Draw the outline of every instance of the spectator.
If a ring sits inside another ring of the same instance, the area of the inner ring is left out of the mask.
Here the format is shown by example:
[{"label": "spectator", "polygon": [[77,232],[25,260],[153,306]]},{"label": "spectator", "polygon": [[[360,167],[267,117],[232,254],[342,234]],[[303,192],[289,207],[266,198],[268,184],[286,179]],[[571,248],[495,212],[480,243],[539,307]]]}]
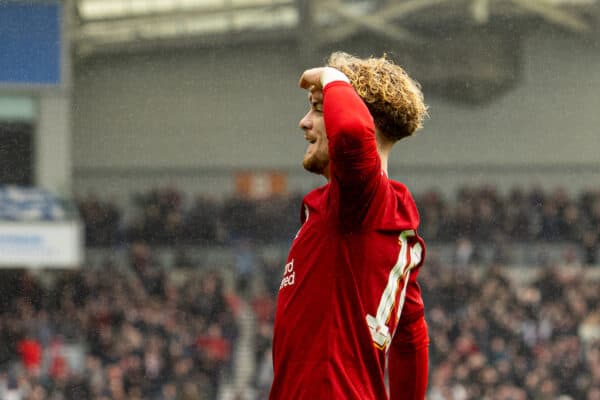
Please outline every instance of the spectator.
[{"label": "spectator", "polygon": [[[114,269],[100,270],[88,269],[66,273],[47,288],[32,276],[22,280],[26,273],[18,273],[15,280],[15,295],[0,314],[0,348],[7,349],[6,360],[0,367],[0,399],[131,399],[200,398],[199,393],[205,393],[208,400],[216,399],[220,382],[230,363],[232,343],[236,338],[236,329],[231,327],[234,322],[219,276],[216,272],[201,275],[199,280],[189,279],[180,290],[172,290],[173,283],[166,274],[162,276],[161,291],[154,291],[152,286],[144,285],[148,267],[140,263],[136,273],[125,274]],[[21,290],[34,284],[42,292],[40,308],[31,307],[32,290]],[[210,301],[198,308],[197,299],[204,299],[206,295]],[[27,367],[20,370],[15,367],[21,364],[21,354]],[[47,342],[37,340],[38,337],[50,337]],[[76,359],[85,360],[81,366],[75,363]],[[63,335],[66,325],[71,334]]]},{"label": "spectator", "polygon": [[[475,255],[485,262],[508,261],[507,240],[514,240],[521,244],[531,242],[572,242],[580,246],[582,262],[589,265],[597,263],[600,239],[600,190],[585,190],[578,197],[570,196],[562,187],[548,193],[538,186],[527,191],[515,186],[504,197],[491,185],[458,188],[455,200],[447,200],[438,191],[430,190],[417,197],[422,211],[420,229],[421,234],[428,243],[456,243],[457,239],[469,240],[473,245]],[[174,246],[179,255],[186,253],[178,248],[183,245],[196,245],[211,246],[251,241],[263,245],[290,243],[299,225],[298,194],[280,195],[258,200],[233,196],[220,200],[204,195],[197,195],[192,203],[186,206],[184,195],[173,187],[156,189],[136,197],[134,201],[138,215],[125,229],[121,228],[121,214],[112,201],[102,201],[92,194],[78,203],[86,228],[86,242],[88,246],[111,246],[121,241],[121,231],[127,231],[127,243],[145,242],[153,245]],[[491,255],[479,251],[492,245]]]},{"label": "spectator", "polygon": [[[482,269],[473,267],[462,269],[441,265],[431,258],[420,279],[425,302],[428,306],[427,319],[431,329],[430,359],[432,364],[428,398],[441,400],[494,398],[499,399],[588,399],[597,395],[600,384],[600,318],[597,311],[600,307],[600,298],[597,293],[598,280],[585,278],[583,268],[575,266],[538,269],[541,273],[530,281],[522,279],[518,272],[499,268]],[[258,310],[256,389],[264,391],[268,362],[269,332],[260,322],[266,314],[260,306]]]}]

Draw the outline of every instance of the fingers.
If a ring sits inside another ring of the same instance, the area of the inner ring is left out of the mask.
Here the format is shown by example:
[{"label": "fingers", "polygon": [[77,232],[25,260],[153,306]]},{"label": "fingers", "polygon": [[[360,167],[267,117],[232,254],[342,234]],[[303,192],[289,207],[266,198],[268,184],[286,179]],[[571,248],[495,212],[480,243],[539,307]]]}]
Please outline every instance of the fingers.
[{"label": "fingers", "polygon": [[315,86],[319,88],[321,87],[321,76],[324,70],[324,67],[316,67],[318,68],[313,68],[305,70],[302,74],[299,81],[299,86],[304,89],[310,89],[311,86]]}]

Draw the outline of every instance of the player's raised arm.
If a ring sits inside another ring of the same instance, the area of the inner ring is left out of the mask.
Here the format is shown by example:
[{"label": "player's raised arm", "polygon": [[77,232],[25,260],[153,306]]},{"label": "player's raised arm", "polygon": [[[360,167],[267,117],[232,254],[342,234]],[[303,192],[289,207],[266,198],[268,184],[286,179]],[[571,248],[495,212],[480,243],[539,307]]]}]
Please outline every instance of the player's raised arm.
[{"label": "player's raised arm", "polygon": [[369,174],[373,175],[378,171],[379,165],[373,120],[366,106],[350,84],[348,78],[339,70],[329,67],[320,67],[305,70],[299,79],[299,86],[309,91],[310,110],[299,123],[309,144],[304,160],[304,167],[311,172],[322,174],[334,185],[351,186],[360,186]]},{"label": "player's raised arm", "polygon": [[[356,187],[367,192],[371,187],[366,183],[380,172],[380,161],[377,149],[373,119],[362,99],[358,95],[344,74],[335,69],[327,68],[323,73],[321,79],[323,83],[323,108],[325,125],[329,142],[329,153],[332,164],[332,180],[346,188]],[[358,192],[351,195],[356,196]]]},{"label": "player's raised arm", "polygon": [[373,119],[367,107],[351,85],[347,76],[335,68],[322,67],[305,70],[299,81],[300,87],[308,90],[311,108],[307,114],[299,123],[305,133],[305,137],[309,144],[304,160],[304,167],[309,171],[323,174],[330,183],[330,195],[334,201],[330,210],[343,223],[344,229],[354,229],[361,225],[373,203],[374,194],[381,177],[381,162],[378,154]]}]

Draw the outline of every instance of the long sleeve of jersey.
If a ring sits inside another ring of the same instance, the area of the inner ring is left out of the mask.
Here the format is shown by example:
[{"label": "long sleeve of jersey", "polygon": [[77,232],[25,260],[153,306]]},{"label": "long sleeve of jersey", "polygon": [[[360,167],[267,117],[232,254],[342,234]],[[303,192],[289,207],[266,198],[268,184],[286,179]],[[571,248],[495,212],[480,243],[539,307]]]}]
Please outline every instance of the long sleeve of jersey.
[{"label": "long sleeve of jersey", "polygon": [[373,120],[366,106],[350,84],[342,81],[334,81],[326,86],[323,93],[323,109],[326,129],[329,142],[329,148],[330,160],[333,164],[333,177],[343,186],[360,185],[380,170],[380,162],[376,145],[374,125]]},{"label": "long sleeve of jersey", "polygon": [[335,81],[328,84],[323,91],[323,110],[325,123],[329,144],[331,180],[333,195],[338,196],[340,205],[339,218],[350,227],[357,227],[365,216],[365,212],[370,204],[377,185],[379,181],[375,179],[381,172],[381,163],[377,150],[374,122],[366,106],[350,84],[342,81]]}]

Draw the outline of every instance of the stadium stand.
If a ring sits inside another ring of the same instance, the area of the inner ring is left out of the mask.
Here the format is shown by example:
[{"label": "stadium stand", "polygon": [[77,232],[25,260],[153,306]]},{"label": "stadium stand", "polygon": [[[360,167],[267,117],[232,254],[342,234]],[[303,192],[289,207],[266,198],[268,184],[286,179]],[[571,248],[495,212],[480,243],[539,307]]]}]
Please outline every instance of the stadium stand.
[{"label": "stadium stand", "polygon": [[[173,187],[157,189],[135,197],[131,211],[92,194],[76,201],[86,230],[88,262],[83,269],[51,275],[18,269],[3,271],[2,281],[0,399],[265,399],[272,379],[270,351],[274,310],[287,243],[297,228],[299,195],[280,196],[259,201],[235,197],[218,200],[203,196],[188,199]],[[429,243],[428,260],[420,275],[431,333],[431,370],[428,399],[595,399],[600,392],[600,306],[596,288],[600,280],[600,271],[596,268],[600,219],[600,191],[590,190],[573,197],[562,190],[548,191],[514,189],[503,195],[490,186],[459,188],[455,199],[447,199],[434,189],[416,196],[422,212],[422,234]],[[538,253],[530,259],[512,249],[520,244]]]},{"label": "stadium stand", "polygon": [[216,270],[191,273],[176,281],[152,264],[149,248],[143,245],[132,246],[128,268],[108,264],[99,269],[87,268],[54,276],[54,281],[49,282],[26,271],[3,272],[0,347],[3,351],[0,378],[0,399],[216,399],[221,378],[230,375],[232,355],[238,333],[235,321],[236,295],[225,293],[221,274]]},{"label": "stadium stand", "polygon": [[[465,268],[447,265],[431,257],[420,276],[427,311],[426,316],[430,330],[430,353],[431,373],[428,394],[430,400],[494,399],[507,400],[546,399],[596,399],[600,391],[600,330],[599,301],[597,290],[600,276],[597,270],[586,270],[579,266],[557,265],[551,268],[505,268],[476,266]],[[258,399],[266,398],[272,377],[271,356],[270,352],[275,301],[278,285],[269,279],[273,272],[266,266],[264,286],[270,287],[269,294],[260,293],[252,300],[258,323],[256,334],[256,373],[253,378]]]},{"label": "stadium stand", "polygon": [[[594,288],[598,281],[597,269],[582,266],[597,264],[600,192],[591,189],[573,197],[560,189],[548,192],[535,187],[528,192],[516,187],[503,196],[491,186],[459,188],[455,199],[447,200],[434,189],[416,196],[422,212],[421,233],[430,245],[429,259],[421,277],[432,335],[432,370],[429,399],[532,398],[586,398],[599,390],[598,359],[598,298]],[[280,266],[284,261],[285,238],[291,238],[297,228],[296,209],[301,196],[278,197],[257,201],[240,198],[227,198],[219,202],[199,196],[187,205],[181,194],[170,189],[156,189],[146,196],[138,209],[134,231],[125,229],[124,240],[154,240],[156,244],[169,246],[173,242],[168,238],[175,232],[189,246],[229,248],[231,270],[239,277],[239,248],[245,249],[245,262],[256,278],[249,296],[244,292],[254,313],[253,359],[245,362],[252,365],[250,398],[266,399],[272,376],[270,352],[274,306],[280,282]],[[263,257],[260,249],[271,244],[284,248],[276,257]],[[138,229],[149,224],[156,228],[169,227],[152,238],[153,229]],[[501,268],[497,265],[527,265],[522,268]],[[240,239],[252,244],[254,248],[239,246]],[[535,253],[535,257],[526,257],[527,252]],[[176,229],[169,221],[177,221]],[[569,368],[564,370],[566,359]]]},{"label": "stadium stand", "polygon": [[[429,400],[600,400],[600,199],[597,125],[600,6],[593,0],[486,1],[290,0],[111,0],[0,1],[0,50],[0,183],[41,185],[70,198],[74,190],[102,192],[76,198],[76,205],[39,187],[0,186],[0,400],[266,400],[272,379],[271,354],[274,310],[289,243],[299,227],[301,192],[256,199],[202,193],[192,198],[184,194],[197,189],[227,192],[233,176],[241,170],[300,169],[285,150],[294,146],[281,131],[293,131],[301,107],[290,94],[301,65],[321,62],[330,48],[375,54],[385,52],[416,73],[432,111],[424,140],[406,148],[402,165],[412,167],[414,182],[446,186],[415,194],[421,214],[420,234],[428,244],[427,260],[420,277],[431,335]],[[446,194],[460,182],[530,182],[536,179],[546,187],[524,186],[501,192],[491,185],[457,188],[454,198]],[[121,204],[104,194],[111,191],[120,197],[168,181],[184,187],[157,187]],[[300,174],[289,177],[290,188],[312,184]],[[563,183],[571,190],[546,188]],[[574,193],[589,184],[597,186]]]},{"label": "stadium stand", "polygon": [[[421,215],[420,235],[430,244],[440,245],[451,244],[451,253],[456,263],[475,262],[494,262],[508,264],[539,264],[540,260],[531,258],[534,253],[537,258],[557,255],[561,257],[566,250],[573,249],[584,264],[597,264],[600,241],[600,189],[588,189],[574,196],[560,188],[550,191],[534,188],[527,190],[515,187],[505,194],[499,193],[492,185],[458,188],[455,199],[448,199],[435,189],[416,195]],[[187,245],[222,246],[245,240],[262,245],[288,243],[299,227],[299,207],[302,196],[298,193],[257,200],[233,196],[218,201],[202,195],[187,201],[183,193],[170,186],[136,196],[131,206],[133,217],[127,222],[120,216],[124,213],[114,203],[92,196],[82,197],[77,201],[86,230],[86,242],[89,247],[104,247],[120,243],[129,243],[140,240],[159,246]]]}]

